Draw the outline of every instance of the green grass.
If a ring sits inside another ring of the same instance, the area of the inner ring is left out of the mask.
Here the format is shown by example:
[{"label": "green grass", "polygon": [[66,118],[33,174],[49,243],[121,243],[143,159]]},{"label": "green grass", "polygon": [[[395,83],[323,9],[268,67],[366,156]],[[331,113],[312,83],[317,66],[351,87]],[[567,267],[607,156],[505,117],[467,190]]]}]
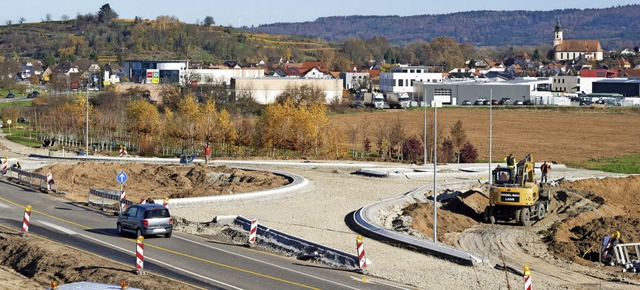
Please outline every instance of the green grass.
[{"label": "green grass", "polygon": [[621,173],[628,174],[640,174],[640,154],[634,154],[622,156],[605,158],[588,160],[588,161],[576,163],[567,163],[567,166],[573,167],[590,169],[595,170],[599,170],[607,172]]},{"label": "green grass", "polygon": [[21,107],[27,107],[31,106],[32,102],[32,99],[28,100],[24,100],[9,102],[0,102],[0,109],[6,108]]},{"label": "green grass", "polygon": [[[30,147],[34,148],[38,148],[43,144],[39,141],[34,139],[30,139],[27,135],[26,137],[19,134],[14,134],[15,130],[11,130],[12,135],[7,135],[6,138],[11,141],[17,143]],[[5,130],[6,133],[9,130]]]}]

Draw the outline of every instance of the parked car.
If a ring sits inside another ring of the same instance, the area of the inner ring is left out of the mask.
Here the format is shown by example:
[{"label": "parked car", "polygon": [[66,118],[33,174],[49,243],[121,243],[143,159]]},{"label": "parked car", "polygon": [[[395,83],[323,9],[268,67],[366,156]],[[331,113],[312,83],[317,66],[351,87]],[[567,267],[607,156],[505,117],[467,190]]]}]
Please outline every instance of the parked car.
[{"label": "parked car", "polygon": [[486,100],[487,99],[479,98],[472,104],[475,105],[483,105],[483,104]]},{"label": "parked car", "polygon": [[464,100],[462,103],[462,105],[471,105],[471,101],[467,100]]},{"label": "parked car", "polygon": [[525,100],[524,102],[523,100],[523,105],[532,105],[534,104],[532,100]]},{"label": "parked car", "polygon": [[9,92],[6,96],[6,98],[14,98],[15,96],[13,93]]},{"label": "parked car", "polygon": [[499,105],[499,101],[497,99],[493,99],[492,101],[491,99],[491,104],[494,105]]},{"label": "parked car", "polygon": [[588,100],[585,100],[581,101],[579,105],[582,106],[590,106],[594,103],[592,101]]},{"label": "parked car", "polygon": [[510,98],[503,98],[497,103],[500,105],[509,105],[510,103]]},{"label": "parked car", "polygon": [[513,105],[523,105],[523,102],[519,100],[517,100],[513,102]]},{"label": "parked car", "polygon": [[484,100],[482,103],[482,105],[490,105],[490,101],[488,100]]},{"label": "parked car", "polygon": [[123,235],[125,233],[132,233],[137,236],[158,235],[163,235],[168,238],[172,236],[172,219],[170,215],[169,209],[159,204],[138,204],[128,208],[120,215],[118,217],[116,225],[116,230],[119,235]]},{"label": "parked car", "polygon": [[34,98],[38,97],[40,93],[38,91],[34,91],[30,93],[27,96],[27,98]]}]

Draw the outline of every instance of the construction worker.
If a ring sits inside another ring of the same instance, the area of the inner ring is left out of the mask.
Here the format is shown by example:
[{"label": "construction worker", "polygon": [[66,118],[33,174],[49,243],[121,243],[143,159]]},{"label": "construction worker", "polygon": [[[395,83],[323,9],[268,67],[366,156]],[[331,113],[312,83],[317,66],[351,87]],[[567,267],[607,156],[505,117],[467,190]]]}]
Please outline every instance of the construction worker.
[{"label": "construction worker", "polygon": [[602,253],[601,262],[607,265],[613,266],[614,264],[613,257],[614,249],[618,244],[620,241],[620,236],[621,236],[619,231],[615,231],[610,237],[607,244],[604,247]]},{"label": "construction worker", "polygon": [[511,172],[510,176],[511,176],[512,179],[514,175],[515,177],[515,167],[516,163],[515,158],[513,155],[513,153],[511,153],[506,157],[504,159],[505,163],[506,161],[507,167],[508,168],[509,168]]},{"label": "construction worker", "polygon": [[205,159],[205,163],[206,165],[211,157],[211,148],[209,142],[207,142],[205,147],[204,150]]},{"label": "construction worker", "polygon": [[544,161],[540,168],[541,170],[541,182],[543,183],[547,183],[548,181],[548,174],[551,168],[551,166]]}]

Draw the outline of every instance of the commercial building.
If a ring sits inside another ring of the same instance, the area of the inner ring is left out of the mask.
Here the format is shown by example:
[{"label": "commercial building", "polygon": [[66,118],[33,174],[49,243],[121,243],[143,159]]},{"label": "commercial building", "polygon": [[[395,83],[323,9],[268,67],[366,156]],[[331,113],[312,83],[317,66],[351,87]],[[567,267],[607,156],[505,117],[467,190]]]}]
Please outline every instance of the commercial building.
[{"label": "commercial building", "polygon": [[428,72],[428,68],[423,66],[400,66],[392,69],[392,71],[380,73],[380,90],[384,93],[407,93],[412,97],[414,93],[414,84],[423,82],[430,83],[437,83],[442,82],[443,78],[442,73],[432,73]]},{"label": "commercial building", "polygon": [[230,87],[232,78],[260,78],[265,77],[265,70],[262,68],[222,68],[218,69],[188,69],[185,74],[185,78],[190,85],[219,84],[224,84]]},{"label": "commercial building", "polygon": [[123,66],[126,76],[131,82],[138,83],[171,84],[179,84],[183,79],[189,64],[189,60],[125,60]]},{"label": "commercial building", "polygon": [[328,104],[335,100],[340,101],[342,100],[343,93],[342,80],[338,79],[319,79],[284,77],[266,77],[264,78],[232,78],[231,83],[231,89],[239,96],[243,95],[253,97],[255,101],[261,104],[269,104],[275,102],[276,98],[284,92],[289,87],[300,87],[305,85],[318,88],[323,90],[325,94],[325,102]]},{"label": "commercial building", "polygon": [[617,93],[622,95],[625,97],[640,97],[640,80],[636,79],[616,78],[612,78],[610,79],[605,79],[593,82],[592,84],[593,88],[593,93]]},{"label": "commercial building", "polygon": [[485,79],[451,82],[434,83],[430,82],[420,82],[414,84],[414,92],[417,101],[425,101],[432,106],[435,99],[437,105],[460,105],[463,101],[468,101],[472,103],[478,99],[483,99],[487,100],[492,99],[510,98],[511,102],[518,101],[525,101],[529,100],[537,102],[543,98],[547,98],[553,96],[549,90],[552,81],[548,78],[519,78],[514,80],[500,81]]}]

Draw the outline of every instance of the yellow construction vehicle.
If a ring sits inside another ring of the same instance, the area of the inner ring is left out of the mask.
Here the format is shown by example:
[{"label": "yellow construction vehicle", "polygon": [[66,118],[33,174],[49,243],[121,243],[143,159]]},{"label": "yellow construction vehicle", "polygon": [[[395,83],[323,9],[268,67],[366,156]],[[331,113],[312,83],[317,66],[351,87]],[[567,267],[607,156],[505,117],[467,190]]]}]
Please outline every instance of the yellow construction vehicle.
[{"label": "yellow construction vehicle", "polygon": [[498,167],[492,171],[492,182],[489,191],[489,200],[490,204],[485,208],[484,217],[485,222],[493,224],[497,221],[508,221],[515,220],[517,224],[528,226],[532,220],[539,220],[545,217],[549,203],[548,195],[541,197],[542,188],[534,181],[534,174],[535,164],[530,154],[518,162],[516,168]]}]

